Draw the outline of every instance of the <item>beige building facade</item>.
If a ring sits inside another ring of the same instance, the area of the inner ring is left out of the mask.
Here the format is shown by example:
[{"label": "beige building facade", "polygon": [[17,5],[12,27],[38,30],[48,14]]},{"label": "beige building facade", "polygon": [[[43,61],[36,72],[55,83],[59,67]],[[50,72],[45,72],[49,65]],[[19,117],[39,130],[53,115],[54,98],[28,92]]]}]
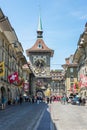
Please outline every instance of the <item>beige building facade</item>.
[{"label": "beige building facade", "polygon": [[74,57],[73,62],[78,64],[78,81],[80,84],[80,89],[79,93],[81,97],[83,97],[87,98],[87,23],[85,24],[85,28],[83,32],[80,36],[80,37],[78,41],[78,45],[77,43],[78,47],[74,55]]},{"label": "beige building facade", "polygon": [[77,92],[79,91],[74,89],[74,84],[78,81],[77,76],[77,64],[73,64],[72,60],[73,62],[73,55],[71,55],[71,56],[65,59],[66,62],[67,63],[61,66],[64,68],[65,72],[65,88],[66,94],[68,97],[72,94],[79,93]]},{"label": "beige building facade", "polygon": [[[23,70],[22,66],[26,63],[27,63],[25,56],[23,55],[23,51],[24,51],[22,46],[18,39],[18,38],[13,28],[10,23],[8,18],[4,15],[3,11],[0,8],[0,63],[4,62],[4,73],[2,76],[0,73],[0,102],[2,97],[2,96],[6,96],[5,97],[7,100],[7,102],[10,98],[11,100],[15,99],[18,95],[19,97],[19,94],[23,92],[23,88],[16,83],[18,82],[15,82],[11,84],[9,82],[8,76],[15,72],[18,72],[18,75],[20,80],[23,79]],[[0,68],[0,72],[1,70],[3,68]]]},{"label": "beige building facade", "polygon": [[52,79],[51,84],[51,94],[54,95],[59,96],[63,96],[65,93],[65,80],[64,73],[65,75],[64,70],[60,69],[57,70],[51,70],[50,74],[51,74]]}]

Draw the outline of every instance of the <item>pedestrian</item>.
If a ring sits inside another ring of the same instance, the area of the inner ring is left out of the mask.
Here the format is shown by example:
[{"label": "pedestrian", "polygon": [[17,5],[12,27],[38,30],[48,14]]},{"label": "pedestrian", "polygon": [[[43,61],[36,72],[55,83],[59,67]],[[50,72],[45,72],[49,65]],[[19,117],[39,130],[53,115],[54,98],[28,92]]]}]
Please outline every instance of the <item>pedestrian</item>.
[{"label": "pedestrian", "polygon": [[23,101],[23,99],[21,93],[20,96],[19,101],[21,105]]},{"label": "pedestrian", "polygon": [[47,97],[47,104],[49,104],[49,97]]},{"label": "pedestrian", "polygon": [[68,101],[69,99],[66,95],[66,101],[68,105]]},{"label": "pedestrian", "polygon": [[79,97],[79,105],[82,105],[82,99],[83,98]]},{"label": "pedestrian", "polygon": [[38,96],[37,97],[37,104],[41,103],[40,102],[40,100]]},{"label": "pedestrian", "polygon": [[8,99],[8,105],[11,105],[11,99]]},{"label": "pedestrian", "polygon": [[19,96],[17,96],[16,99],[16,104],[19,104]]},{"label": "pedestrian", "polygon": [[63,98],[63,103],[65,106],[66,100],[66,96],[63,96],[62,100]]},{"label": "pedestrian", "polygon": [[63,95],[60,99],[61,105],[63,102]]},{"label": "pedestrian", "polygon": [[50,97],[49,101],[50,99],[50,104],[52,101],[52,97]]},{"label": "pedestrian", "polygon": [[32,103],[34,103],[34,95],[32,98]]},{"label": "pedestrian", "polygon": [[2,110],[4,110],[6,106],[6,99],[3,95],[1,99],[2,106]]},{"label": "pedestrian", "polygon": [[82,103],[84,107],[86,103],[86,99],[84,98],[83,97],[82,102]]}]

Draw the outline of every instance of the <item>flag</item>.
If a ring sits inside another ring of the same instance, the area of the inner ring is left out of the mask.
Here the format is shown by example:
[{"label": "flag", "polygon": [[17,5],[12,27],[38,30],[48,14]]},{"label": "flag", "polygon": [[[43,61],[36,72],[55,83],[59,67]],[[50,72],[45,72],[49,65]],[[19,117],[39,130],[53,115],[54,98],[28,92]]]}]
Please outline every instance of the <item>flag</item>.
[{"label": "flag", "polygon": [[23,85],[24,81],[24,79],[22,78],[20,79],[18,79],[17,82],[17,86],[19,86],[19,87]]},{"label": "flag", "polygon": [[9,82],[12,83],[16,81],[18,81],[18,74],[19,73],[15,72],[14,73],[8,76]]},{"label": "flag", "polygon": [[5,69],[4,64],[4,62],[0,62],[0,76],[4,76]]}]

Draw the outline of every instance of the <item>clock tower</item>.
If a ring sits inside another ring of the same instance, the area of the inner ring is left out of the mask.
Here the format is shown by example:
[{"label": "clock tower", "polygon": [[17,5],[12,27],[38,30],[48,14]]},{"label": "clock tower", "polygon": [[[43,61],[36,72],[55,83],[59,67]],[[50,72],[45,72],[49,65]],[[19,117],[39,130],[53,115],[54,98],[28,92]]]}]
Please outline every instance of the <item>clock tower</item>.
[{"label": "clock tower", "polygon": [[47,89],[49,82],[51,78],[50,73],[50,58],[53,57],[54,51],[52,49],[48,48],[43,39],[43,32],[41,18],[39,17],[38,27],[37,32],[37,39],[35,43],[31,48],[26,50],[27,56],[29,57],[30,65],[31,68],[35,76],[34,78],[33,76],[33,84],[34,88],[32,89],[37,89],[35,90],[42,89]]}]

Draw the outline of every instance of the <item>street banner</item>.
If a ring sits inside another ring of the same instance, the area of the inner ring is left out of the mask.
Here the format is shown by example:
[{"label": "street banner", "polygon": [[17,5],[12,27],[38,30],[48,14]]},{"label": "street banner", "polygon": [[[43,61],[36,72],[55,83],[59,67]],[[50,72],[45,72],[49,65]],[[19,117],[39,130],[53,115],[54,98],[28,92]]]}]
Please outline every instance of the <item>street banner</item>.
[{"label": "street banner", "polygon": [[4,76],[5,71],[4,62],[0,62],[0,77],[3,76]]},{"label": "street banner", "polygon": [[23,83],[23,85],[24,91],[28,91],[29,89],[29,83]]},{"label": "street banner", "polygon": [[81,87],[87,87],[87,76],[83,75],[80,75],[80,79]]},{"label": "street banner", "polygon": [[18,74],[19,73],[15,72],[14,73],[8,76],[9,82],[12,83],[16,81],[18,81]]}]

